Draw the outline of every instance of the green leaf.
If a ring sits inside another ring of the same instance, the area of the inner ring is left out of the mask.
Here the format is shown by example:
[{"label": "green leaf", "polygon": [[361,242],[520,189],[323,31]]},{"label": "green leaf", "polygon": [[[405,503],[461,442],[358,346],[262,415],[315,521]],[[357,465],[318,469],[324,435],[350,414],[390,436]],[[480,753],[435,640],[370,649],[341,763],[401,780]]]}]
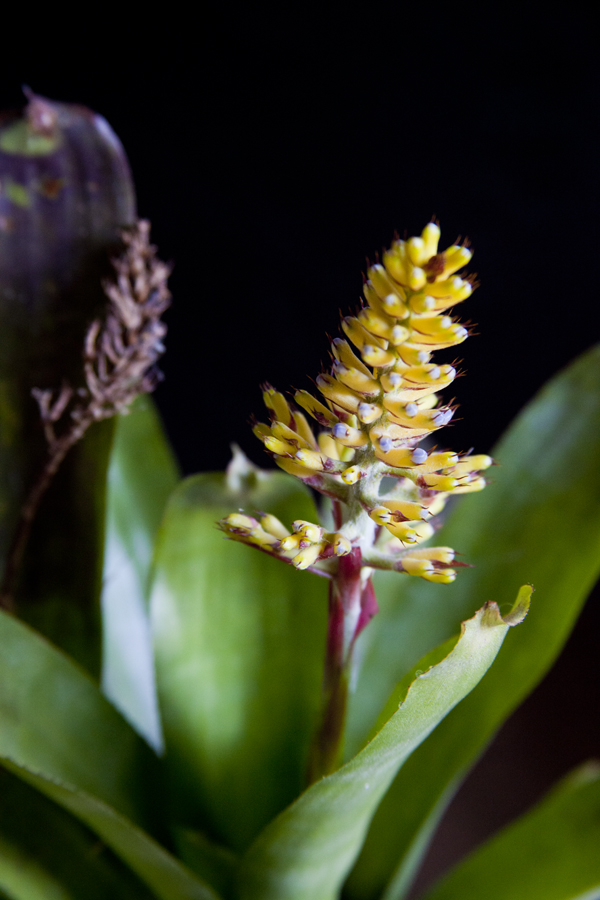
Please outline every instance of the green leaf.
[{"label": "green leaf", "polygon": [[71,812],[94,831],[148,886],[160,900],[218,900],[218,895],[207,885],[198,879],[149,835],[111,807],[94,797],[63,784],[52,781],[23,767],[4,761],[6,768]]},{"label": "green leaf", "polygon": [[[501,618],[496,604],[488,603],[462,626],[460,638],[445,658],[428,669],[426,661],[410,686],[401,684],[392,702],[397,709],[369,744],[357,756],[335,773],[317,782],[263,831],[242,862],[240,870],[240,897],[244,900],[333,900],[360,849],[372,815],[399,768],[412,752],[448,713],[480,680],[496,656],[510,625]],[[520,593],[512,625],[525,616],[531,589],[525,587]]]},{"label": "green leaf", "polygon": [[0,613],[0,760],[3,766],[71,812],[100,836],[162,900],[214,900],[214,893],[190,873],[150,836],[141,829],[141,825],[160,835],[159,821],[162,817],[162,794],[157,762],[151,751],[102,695],[91,679],[55,647],[9,614]]},{"label": "green leaf", "polygon": [[455,547],[474,568],[462,571],[454,584],[437,588],[413,577],[394,590],[392,579],[380,579],[378,591],[382,612],[365,631],[365,659],[351,725],[352,743],[363,741],[392,684],[414,663],[414,653],[450,636],[455,619],[467,615],[482,598],[509,599],[515,585],[529,580],[536,587],[536,603],[526,627],[511,634],[493,669],[469,698],[457,708],[408,761],[381,805],[374,820],[361,857],[345,891],[352,900],[377,898],[399,862],[403,860],[384,896],[388,900],[404,897],[436,824],[459,783],[507,717],[541,679],[559,653],[596,578],[600,564],[600,348],[595,347],[549,383],[523,411],[493,453],[501,466],[492,470],[494,480],[483,493],[463,498],[435,542]]},{"label": "green leaf", "polygon": [[488,900],[576,900],[592,900],[600,896],[600,770],[597,764],[588,764],[575,771],[564,780],[532,810],[495,836],[454,869],[425,896],[424,900],[462,900],[466,898],[484,897]]},{"label": "green leaf", "polygon": [[102,686],[105,693],[136,729],[158,751],[163,744],[158,712],[148,611],[149,578],[155,539],[168,497],[178,482],[177,466],[152,400],[147,395],[137,399],[128,414],[117,419],[108,475],[107,514],[102,602],[104,628]]},{"label": "green leaf", "polygon": [[0,769],[0,888],[4,888],[14,900],[123,900],[153,900],[154,896],[113,853],[100,843],[97,836],[57,805],[7,771]]},{"label": "green leaf", "polygon": [[159,698],[177,821],[237,850],[245,848],[261,827],[297,796],[303,786],[308,748],[319,710],[327,610],[325,579],[299,572],[257,550],[226,540],[214,523],[238,508],[271,512],[289,526],[295,518],[316,519],[309,491],[296,479],[283,473],[244,469],[239,473],[198,475],[183,482],[171,498],[158,540],[154,586],[151,599]]}]

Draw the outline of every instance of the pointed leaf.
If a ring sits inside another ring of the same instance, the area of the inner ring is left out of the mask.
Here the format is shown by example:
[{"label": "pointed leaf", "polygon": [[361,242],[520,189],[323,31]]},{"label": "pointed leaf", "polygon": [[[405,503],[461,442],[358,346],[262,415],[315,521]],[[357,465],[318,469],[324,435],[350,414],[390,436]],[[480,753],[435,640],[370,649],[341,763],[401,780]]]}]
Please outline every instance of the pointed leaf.
[{"label": "pointed leaf", "polygon": [[215,521],[241,507],[248,511],[269,511],[289,526],[295,518],[315,519],[315,511],[307,488],[285,473],[254,470],[238,478],[215,473],[196,476],[183,482],[171,498],[158,541],[152,610],[159,697],[178,823],[197,829],[237,850],[245,848],[258,830],[299,793],[303,786],[308,746],[319,708],[326,623],[326,579],[300,572],[254,549],[225,539]]},{"label": "pointed leaf", "polygon": [[[589,351],[547,385],[517,419],[492,454],[502,464],[493,471],[494,480],[482,494],[465,497],[456,507],[436,541],[456,548],[475,568],[463,571],[454,584],[437,589],[413,577],[394,598],[391,581],[378,585],[383,614],[372,622],[354,714],[354,742],[365,738],[374,710],[382,705],[393,681],[414,663],[410,642],[421,648],[432,636],[441,641],[451,633],[454,618],[468,614],[482,596],[508,599],[515,583],[530,581],[536,586],[536,603],[526,627],[511,634],[493,670],[464,703],[459,706],[409,760],[384,800],[374,820],[361,857],[346,889],[349,899],[368,900],[378,896],[400,860],[404,860],[384,897],[388,900],[404,897],[436,824],[459,783],[505,719],[543,677],[563,646],[600,566],[600,347]],[[393,652],[397,645],[399,672]]]},{"label": "pointed leaf", "polygon": [[139,826],[147,824],[156,834],[162,810],[160,781],[156,760],[151,751],[101,694],[91,679],[60,651],[11,615],[0,612],[0,760],[3,766],[71,812],[86,824],[164,900],[210,900],[215,894],[193,876]]},{"label": "pointed leaf", "polygon": [[581,768],[564,779],[539,805],[495,836],[453,870],[427,894],[424,900],[461,900],[472,897],[484,897],[488,900],[562,900],[592,900],[600,895],[600,770],[596,763]]},{"label": "pointed leaf", "polygon": [[158,714],[147,598],[154,542],[168,497],[178,481],[177,466],[152,400],[146,395],[137,399],[128,414],[117,419],[108,475],[107,514],[102,602],[104,633],[102,685],[104,692],[155,749],[161,749],[162,738]]},{"label": "pointed leaf", "polygon": [[151,900],[155,897],[110,850],[100,845],[97,836],[65,811],[15,776],[4,770],[0,770],[0,886],[8,891],[14,900],[94,900]]},{"label": "pointed leaf", "polygon": [[[262,832],[242,863],[240,871],[240,897],[245,900],[334,900],[360,848],[373,813],[399,768],[412,752],[460,700],[477,684],[493,661],[509,628],[494,604],[487,604],[463,625],[460,637],[451,651],[437,664],[427,668],[427,660],[410,685],[400,684],[390,706],[397,709],[365,749],[334,774],[317,782]],[[518,621],[525,613],[531,591],[525,588],[520,596],[522,608]]]}]

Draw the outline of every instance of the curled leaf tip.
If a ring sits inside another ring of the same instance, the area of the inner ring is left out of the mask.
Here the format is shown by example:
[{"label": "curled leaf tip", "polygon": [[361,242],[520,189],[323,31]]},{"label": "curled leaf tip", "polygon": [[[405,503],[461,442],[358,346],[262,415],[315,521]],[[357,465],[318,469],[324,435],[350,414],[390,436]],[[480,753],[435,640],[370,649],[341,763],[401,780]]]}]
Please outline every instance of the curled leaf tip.
[{"label": "curled leaf tip", "polygon": [[510,612],[502,618],[507,625],[512,626],[519,624],[524,620],[529,610],[531,598],[534,590],[533,585],[527,584],[520,587],[516,600]]}]

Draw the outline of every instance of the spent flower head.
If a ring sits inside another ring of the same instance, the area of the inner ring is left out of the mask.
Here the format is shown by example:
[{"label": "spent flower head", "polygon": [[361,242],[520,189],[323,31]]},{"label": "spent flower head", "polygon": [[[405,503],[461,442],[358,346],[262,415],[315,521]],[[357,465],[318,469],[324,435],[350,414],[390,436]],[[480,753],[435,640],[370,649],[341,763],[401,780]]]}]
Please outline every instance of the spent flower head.
[{"label": "spent flower head", "polygon": [[[312,522],[294,521],[291,532],[272,515],[235,513],[220,521],[220,527],[232,538],[254,546],[299,568],[335,578],[339,558],[358,552],[362,566],[395,570],[436,582],[450,583],[456,576],[453,548],[417,546],[434,535],[433,521],[450,496],[480,490],[487,484],[481,473],[493,463],[491,457],[427,449],[420,444],[451,421],[456,407],[439,399],[437,394],[451,385],[457,374],[455,366],[431,361],[434,351],[461,344],[470,332],[447,312],[470,296],[475,286],[473,276],[456,274],[471,260],[472,252],[465,241],[438,252],[440,229],[432,220],[418,237],[395,241],[380,262],[368,268],[364,286],[364,303],[358,314],[341,319],[345,338],[335,338],[331,344],[332,366],[315,379],[322,400],[303,390],[296,391],[292,402],[269,385],[263,386],[263,398],[271,416],[269,424],[257,423],[253,430],[280,467],[333,500],[334,530],[330,531]],[[320,427],[317,432],[307,415]]]}]

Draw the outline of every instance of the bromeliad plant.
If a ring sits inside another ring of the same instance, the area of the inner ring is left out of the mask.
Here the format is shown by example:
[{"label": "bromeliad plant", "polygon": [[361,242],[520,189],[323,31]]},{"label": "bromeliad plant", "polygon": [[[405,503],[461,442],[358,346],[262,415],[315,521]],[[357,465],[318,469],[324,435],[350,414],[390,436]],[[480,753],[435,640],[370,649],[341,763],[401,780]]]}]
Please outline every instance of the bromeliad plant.
[{"label": "bromeliad plant", "polygon": [[[364,308],[341,323],[346,337],[333,340],[331,369],[316,379],[323,401],[302,390],[290,400],[267,385],[262,393],[272,420],[253,429],[283,472],[259,470],[237,450],[227,471],[178,480],[173,458],[149,399],[162,346],[167,270],[156,258],[145,225],[136,222],[131,183],[123,151],[106,123],[85,110],[30,96],[24,115],[5,121],[0,131],[0,285],[5,338],[0,356],[4,575],[0,633],[0,894],[13,900],[135,898],[215,900],[399,900],[406,897],[440,817],[457,787],[505,718],[537,684],[559,651],[598,572],[600,535],[600,351],[594,348],[548,385],[524,411],[493,453],[495,482],[480,494],[493,457],[447,452],[429,444],[433,433],[448,424],[455,408],[436,397],[456,377],[455,367],[431,361],[431,352],[461,343],[469,333],[447,311],[470,295],[475,283],[458,273],[472,256],[464,243],[438,253],[439,226],[430,222],[418,238],[394,242],[380,264],[369,267]],[[425,895],[429,899],[568,900],[600,891],[600,777],[589,765],[568,778],[534,809],[478,850]],[[462,493],[444,521],[436,525],[447,500]],[[456,578],[455,548],[468,564]],[[530,596],[532,582],[538,593],[524,624]],[[319,512],[313,505],[314,490],[325,498]]]},{"label": "bromeliad plant", "polygon": [[[271,425],[256,424],[255,432],[281,468],[332,500],[333,532],[313,522],[296,520],[291,534],[277,518],[267,513],[257,518],[234,512],[220,523],[227,535],[329,579],[329,613],[324,682],[325,697],[322,721],[309,762],[311,781],[335,770],[341,755],[348,684],[356,639],[378,609],[371,575],[375,569],[394,570],[438,583],[451,583],[456,577],[453,548],[417,546],[435,534],[431,520],[440,513],[449,496],[481,490],[486,484],[481,472],[493,463],[489,455],[458,455],[451,452],[429,452],[419,443],[450,422],[455,408],[438,404],[437,392],[451,385],[457,373],[454,366],[431,363],[432,352],[462,343],[469,331],[446,314],[447,309],[471,296],[473,281],[455,275],[473,256],[464,243],[438,253],[440,228],[431,221],[419,237],[395,241],[380,263],[369,268],[363,291],[367,306],[342,321],[343,330],[360,355],[343,338],[333,340],[331,373],[322,373],[315,381],[327,405],[305,391],[295,392],[295,407],[268,385],[262,395],[271,415]],[[299,406],[323,427],[317,438]],[[393,487],[381,490],[385,476]]]}]

